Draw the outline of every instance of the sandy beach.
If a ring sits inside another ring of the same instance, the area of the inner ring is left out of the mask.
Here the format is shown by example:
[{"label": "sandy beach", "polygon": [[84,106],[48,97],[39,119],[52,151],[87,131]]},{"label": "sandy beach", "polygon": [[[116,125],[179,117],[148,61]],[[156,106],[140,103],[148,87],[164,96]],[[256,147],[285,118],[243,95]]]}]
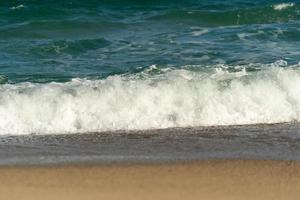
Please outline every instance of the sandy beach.
[{"label": "sandy beach", "polygon": [[41,1],[33,0],[0,1],[0,200],[203,200],[300,200],[300,1],[236,0],[232,1],[210,0],[159,0],[155,1],[119,0],[86,1],[82,0]]},{"label": "sandy beach", "polygon": [[182,162],[176,163],[128,164],[106,165],[68,165],[0,167],[0,199],[8,199],[12,200],[17,199],[31,200],[36,199],[70,199],[74,200],[79,199],[106,199],[110,200],[117,199],[173,199],[265,199],[297,199],[300,193],[300,162],[292,161],[227,160],[221,160],[217,161]]}]

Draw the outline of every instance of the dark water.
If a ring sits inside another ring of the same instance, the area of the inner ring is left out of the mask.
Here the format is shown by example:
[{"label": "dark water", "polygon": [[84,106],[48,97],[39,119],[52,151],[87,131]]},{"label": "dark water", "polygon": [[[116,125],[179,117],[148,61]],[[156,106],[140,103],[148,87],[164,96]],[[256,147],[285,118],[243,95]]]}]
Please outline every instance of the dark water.
[{"label": "dark water", "polygon": [[43,1],[30,0],[16,1],[0,1],[0,134],[32,134],[82,133],[121,130],[140,130],[176,127],[291,122],[300,120],[300,64],[300,1],[250,0],[180,0],[141,1],[133,0],[97,0],[85,1],[81,0]]}]

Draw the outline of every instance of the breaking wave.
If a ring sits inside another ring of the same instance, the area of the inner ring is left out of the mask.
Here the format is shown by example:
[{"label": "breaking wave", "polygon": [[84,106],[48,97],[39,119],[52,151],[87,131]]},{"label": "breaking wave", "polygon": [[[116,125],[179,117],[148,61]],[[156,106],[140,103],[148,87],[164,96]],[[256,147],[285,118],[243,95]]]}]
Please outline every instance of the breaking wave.
[{"label": "breaking wave", "polygon": [[277,4],[273,6],[274,10],[282,10],[293,7],[295,4],[293,3],[280,3],[282,4]]},{"label": "breaking wave", "polygon": [[4,84],[0,85],[0,134],[50,134],[96,132],[120,130],[150,129],[174,127],[247,124],[300,121],[300,64],[289,66],[285,61],[278,61],[271,64],[253,64],[245,66],[238,66],[218,65],[213,68],[208,68],[193,66],[186,66],[181,69],[160,69],[154,65],[136,74],[126,75],[116,75],[100,80],[74,79],[70,82],[62,83],[53,82],[44,84],[30,83]]}]

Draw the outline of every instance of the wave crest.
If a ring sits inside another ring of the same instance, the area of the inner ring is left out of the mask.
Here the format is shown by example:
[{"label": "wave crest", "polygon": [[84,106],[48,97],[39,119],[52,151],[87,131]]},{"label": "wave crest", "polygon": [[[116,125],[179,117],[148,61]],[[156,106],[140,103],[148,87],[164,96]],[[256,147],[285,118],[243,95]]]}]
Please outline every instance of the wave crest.
[{"label": "wave crest", "polygon": [[280,3],[282,4],[277,4],[273,6],[274,10],[283,10],[294,6],[296,4],[292,3]]},{"label": "wave crest", "polygon": [[167,70],[163,73],[151,74],[152,78],[144,78],[136,75],[126,76],[112,76],[102,80],[95,80],[75,79],[66,83],[53,83],[42,84],[30,83],[8,84],[0,85],[0,134],[28,134],[32,133],[43,134],[61,133],[96,132],[111,130],[125,130],[196,126],[245,124],[286,122],[300,119],[300,74],[299,65],[286,68],[278,67],[278,63],[264,66],[264,70],[252,72],[243,69],[230,72],[230,66],[224,66],[213,72],[203,72],[184,69],[178,70]]}]

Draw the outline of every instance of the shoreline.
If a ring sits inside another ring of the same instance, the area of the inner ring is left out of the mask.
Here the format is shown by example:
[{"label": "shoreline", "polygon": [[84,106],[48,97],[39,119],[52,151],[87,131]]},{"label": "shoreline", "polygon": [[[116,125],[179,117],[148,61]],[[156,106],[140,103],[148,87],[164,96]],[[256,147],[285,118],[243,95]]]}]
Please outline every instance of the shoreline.
[{"label": "shoreline", "polygon": [[57,198],[69,200],[86,199],[181,199],[290,199],[296,199],[300,193],[300,161],[244,160],[204,160],[202,161],[193,161],[165,163],[156,163],[144,164],[132,163],[105,165],[59,165],[37,166],[18,166],[0,167],[0,194],[7,199],[52,199]]},{"label": "shoreline", "polygon": [[164,162],[206,160],[232,159],[273,160],[300,160],[300,123],[292,124],[250,125],[244,126],[210,127],[172,128],[168,129],[156,130],[133,131],[77,134],[63,135],[29,135],[0,137],[0,166],[17,165],[38,165],[61,164],[75,164],[80,163],[101,164],[135,162],[141,163],[148,162]]}]

